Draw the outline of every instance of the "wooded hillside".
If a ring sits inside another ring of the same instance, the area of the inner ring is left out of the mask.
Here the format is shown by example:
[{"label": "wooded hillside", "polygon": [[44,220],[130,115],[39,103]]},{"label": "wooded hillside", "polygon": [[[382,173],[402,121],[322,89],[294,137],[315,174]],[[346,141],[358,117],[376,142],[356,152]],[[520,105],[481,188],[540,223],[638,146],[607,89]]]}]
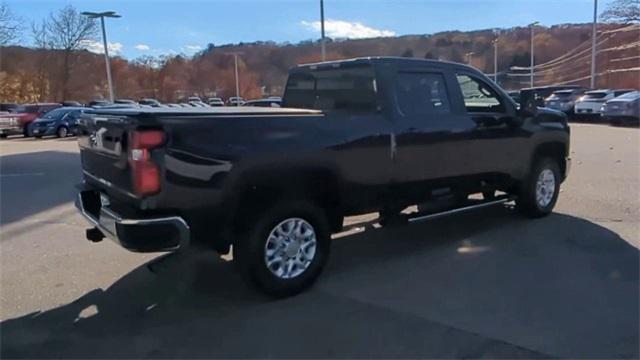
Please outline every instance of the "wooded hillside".
[{"label": "wooded hillside", "polygon": [[[211,44],[204,50],[192,57],[181,56],[145,57],[131,60],[115,57],[111,62],[117,98],[136,98],[151,97],[166,101],[175,101],[190,95],[229,97],[235,94],[233,59],[228,52],[241,52],[240,73],[241,95],[246,98],[255,98],[265,95],[281,95],[288,69],[300,63],[319,61],[320,46],[316,40],[294,44],[281,44],[262,42],[217,46]],[[68,99],[63,99],[64,87],[59,68],[64,57],[60,51],[11,46],[0,48],[0,101],[22,102],[75,100],[82,101],[106,97],[108,93],[103,56],[83,50],[74,51],[72,57],[72,72],[67,82]],[[493,40],[496,36],[492,29],[468,32],[451,31],[428,35],[416,35],[356,40],[335,40],[327,42],[328,59],[340,59],[365,56],[402,56],[466,62],[468,52],[470,64],[487,73],[493,73]],[[536,78],[536,85],[570,82],[587,86],[589,82],[591,29],[591,24],[572,24],[536,28],[535,46]],[[597,87],[638,88],[640,82],[640,27],[604,24],[599,26],[597,66],[598,78]],[[528,86],[528,76],[519,77],[514,74],[528,74],[528,70],[515,71],[509,70],[511,66],[529,67],[530,28],[519,27],[501,30],[498,39],[498,81],[504,87],[510,89]]]}]

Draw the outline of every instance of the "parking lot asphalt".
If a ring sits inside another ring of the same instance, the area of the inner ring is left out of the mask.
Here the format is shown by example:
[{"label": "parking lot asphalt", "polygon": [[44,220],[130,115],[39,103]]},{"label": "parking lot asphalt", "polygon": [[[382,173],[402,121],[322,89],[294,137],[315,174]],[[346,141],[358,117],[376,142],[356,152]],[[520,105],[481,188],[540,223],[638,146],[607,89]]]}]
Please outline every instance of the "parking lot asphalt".
[{"label": "parking lot asphalt", "polygon": [[499,207],[397,228],[377,228],[374,215],[348,219],[348,231],[335,237],[329,264],[316,286],[295,298],[270,300],[244,286],[231,263],[209,252],[187,252],[170,257],[159,254],[131,254],[108,241],[92,244],[84,239],[86,224],[73,208],[74,186],[80,179],[80,165],[75,139],[11,139],[0,141],[0,257],[1,263],[0,354],[2,358],[226,357],[367,358],[433,357],[538,358],[543,357],[638,358],[639,352],[640,145],[640,129],[578,124],[572,126],[572,168],[554,215],[533,221],[522,217],[509,207]]}]

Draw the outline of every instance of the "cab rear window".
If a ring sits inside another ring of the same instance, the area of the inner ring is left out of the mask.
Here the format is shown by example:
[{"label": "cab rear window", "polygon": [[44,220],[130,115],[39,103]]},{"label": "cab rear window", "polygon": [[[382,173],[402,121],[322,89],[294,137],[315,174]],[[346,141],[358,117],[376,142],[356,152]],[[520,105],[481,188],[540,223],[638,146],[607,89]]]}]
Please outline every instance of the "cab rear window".
[{"label": "cab rear window", "polygon": [[373,111],[376,107],[376,88],[374,72],[372,66],[361,66],[346,68],[313,70],[292,74],[288,80],[283,103],[283,107],[316,109],[326,111],[337,110],[364,111]]}]

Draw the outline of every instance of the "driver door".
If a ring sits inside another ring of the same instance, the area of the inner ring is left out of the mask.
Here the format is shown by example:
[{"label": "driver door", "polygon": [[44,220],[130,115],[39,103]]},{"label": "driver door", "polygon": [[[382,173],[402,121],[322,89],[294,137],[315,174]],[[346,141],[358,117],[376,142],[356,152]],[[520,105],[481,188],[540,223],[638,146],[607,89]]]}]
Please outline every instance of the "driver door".
[{"label": "driver door", "polygon": [[517,170],[518,164],[522,162],[523,146],[526,134],[520,127],[516,127],[510,124],[509,118],[517,116],[515,107],[503,94],[494,83],[473,73],[457,72],[456,77],[464,103],[467,117],[473,122],[474,128],[471,134],[468,150],[467,173],[477,179],[486,183],[502,182],[512,177]]}]

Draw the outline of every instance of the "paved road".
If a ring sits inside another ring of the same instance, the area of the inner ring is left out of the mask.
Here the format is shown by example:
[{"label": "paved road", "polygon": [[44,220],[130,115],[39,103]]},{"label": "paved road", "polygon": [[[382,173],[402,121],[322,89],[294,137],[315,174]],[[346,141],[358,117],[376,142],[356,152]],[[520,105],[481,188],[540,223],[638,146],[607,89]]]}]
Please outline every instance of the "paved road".
[{"label": "paved road", "polygon": [[573,169],[563,188],[556,214],[543,219],[525,220],[507,206],[399,228],[380,229],[370,223],[371,217],[350,218],[350,231],[334,240],[332,259],[319,283],[310,291],[295,298],[273,301],[251,291],[242,284],[232,265],[212,253],[188,254],[146,264],[160,256],[128,253],[107,241],[95,245],[83,240],[84,221],[75,213],[71,203],[80,174],[75,141],[18,139],[0,141],[1,305],[1,357],[245,357],[441,357],[539,358],[550,357],[638,358],[640,210],[640,130],[594,125],[574,125],[572,135]]}]

